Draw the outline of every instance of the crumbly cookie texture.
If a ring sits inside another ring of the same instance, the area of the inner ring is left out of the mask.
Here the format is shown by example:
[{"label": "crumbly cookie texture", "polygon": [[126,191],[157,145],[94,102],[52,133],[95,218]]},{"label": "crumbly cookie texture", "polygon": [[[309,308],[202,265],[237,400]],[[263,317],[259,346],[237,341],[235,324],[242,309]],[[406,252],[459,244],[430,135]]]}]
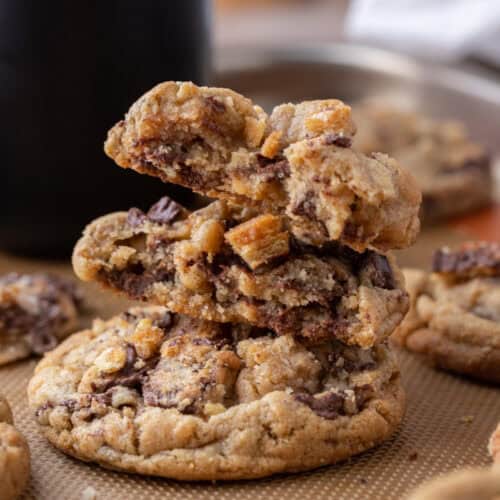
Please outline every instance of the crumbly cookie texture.
[{"label": "crumbly cookie texture", "polygon": [[491,436],[488,445],[488,451],[495,465],[496,466],[500,466],[500,422],[494,431]]},{"label": "crumbly cookie texture", "polygon": [[309,244],[319,245],[331,240],[337,240],[359,251],[371,246],[380,250],[406,247],[413,242],[419,229],[418,212],[421,196],[413,178],[393,160],[382,154],[366,156],[351,149],[351,139],[355,131],[349,107],[337,100],[309,101],[298,104],[285,104],[275,108],[270,116],[248,99],[230,90],[195,86],[191,83],[166,82],[156,86],[132,105],[125,118],[110,130],[104,150],[120,166],[158,177],[164,181],[180,184],[203,194],[245,206],[255,206],[261,214],[269,212],[288,216],[291,231],[296,237]]},{"label": "crumbly cookie texture", "polygon": [[356,106],[354,115],[359,127],[354,143],[354,148],[366,154],[381,151],[395,158],[403,168],[411,171],[421,188],[423,197],[422,211],[423,221],[432,221],[467,212],[490,203],[492,196],[492,175],[489,156],[484,148],[470,139],[463,125],[459,122],[434,120],[420,114],[392,107],[379,102],[367,101]]},{"label": "crumbly cookie texture", "polygon": [[426,483],[407,497],[407,500],[497,500],[500,496],[500,475],[497,470],[483,468],[485,469],[465,469],[449,473],[442,477],[436,478]]},{"label": "crumbly cookie texture", "polygon": [[99,218],[88,226],[74,251],[73,263],[76,274],[85,281],[96,281],[117,291],[126,293],[130,298],[168,307],[174,311],[217,322],[247,322],[256,326],[272,329],[279,334],[291,334],[314,343],[333,338],[368,348],[387,337],[401,321],[408,309],[408,298],[402,277],[391,256],[387,257],[368,250],[361,254],[334,242],[319,248],[302,245],[289,232],[286,218],[270,214],[255,215],[254,211],[229,205],[221,200],[191,214],[171,200],[163,198],[145,214],[137,208]]},{"label": "crumbly cookie texture", "polygon": [[22,435],[13,426],[12,414],[9,405],[4,397],[0,394],[0,483],[1,487],[0,498],[8,500],[18,498],[28,483],[30,472],[30,456],[28,444]]},{"label": "crumbly cookie texture", "polygon": [[403,270],[410,296],[410,312],[392,336],[395,341],[411,350],[422,354],[438,366],[452,371],[469,375],[482,380],[500,383],[500,263],[497,244],[476,242],[467,244],[457,250],[443,249],[436,252],[434,258],[434,273],[429,274],[418,270]]},{"label": "crumbly cookie texture", "polygon": [[41,354],[55,347],[60,340],[77,328],[79,312],[82,303],[80,293],[75,284],[64,278],[54,275],[40,273],[31,275],[11,273],[0,277],[0,365],[36,354]]},{"label": "crumbly cookie texture", "polygon": [[161,307],[133,308],[106,322],[97,320],[91,329],[75,334],[45,356],[36,369],[28,389],[29,403],[43,432],[54,445],[70,455],[105,466],[137,473],[191,480],[235,479],[260,477],[279,472],[304,470],[340,461],[374,446],[389,437],[401,421],[404,408],[404,396],[400,384],[398,367],[387,345],[383,344],[367,350],[330,341],[310,348],[291,336],[278,336],[243,325],[219,324],[174,314]]}]

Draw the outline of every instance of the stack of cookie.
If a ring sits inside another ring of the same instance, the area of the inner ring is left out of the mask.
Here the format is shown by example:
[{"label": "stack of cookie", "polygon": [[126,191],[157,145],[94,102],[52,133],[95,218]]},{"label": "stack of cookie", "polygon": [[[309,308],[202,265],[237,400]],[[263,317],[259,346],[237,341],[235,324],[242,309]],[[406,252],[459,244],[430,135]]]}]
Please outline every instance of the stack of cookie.
[{"label": "stack of cookie", "polygon": [[209,480],[260,477],[278,472],[303,470],[343,460],[388,439],[401,421],[405,405],[398,366],[386,341],[407,312],[408,298],[400,272],[388,250],[412,244],[418,230],[419,191],[411,177],[383,153],[366,156],[349,148],[354,130],[349,107],[334,99],[278,106],[270,116],[243,96],[231,91],[170,82],[155,87],[134,104],[124,120],[111,130],[104,149],[119,165],[185,186],[218,200],[192,213],[166,197],[144,212],[136,208],[104,216],[90,224],[75,249],[73,263],[78,276],[147,303],[149,307],[135,308],[106,322],[96,321],[91,329],[74,335],[42,360],[29,387],[30,403],[48,439],[69,454],[114,468],[181,479]]}]

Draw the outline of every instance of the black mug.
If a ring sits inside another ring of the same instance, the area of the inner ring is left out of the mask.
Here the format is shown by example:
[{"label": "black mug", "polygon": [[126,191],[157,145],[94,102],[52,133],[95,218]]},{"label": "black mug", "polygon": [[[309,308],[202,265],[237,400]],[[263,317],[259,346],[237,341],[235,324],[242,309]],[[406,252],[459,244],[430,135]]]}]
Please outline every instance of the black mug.
[{"label": "black mug", "polygon": [[191,193],[120,168],[103,154],[103,144],[108,128],[121,119],[132,102],[157,83],[167,80],[191,80],[199,84],[205,83],[208,76],[210,57],[209,39],[210,1],[203,0],[0,0],[0,149],[2,153],[0,168],[0,249],[36,256],[51,257],[67,256],[86,223],[99,215],[133,206],[145,207],[167,193],[189,205]]}]

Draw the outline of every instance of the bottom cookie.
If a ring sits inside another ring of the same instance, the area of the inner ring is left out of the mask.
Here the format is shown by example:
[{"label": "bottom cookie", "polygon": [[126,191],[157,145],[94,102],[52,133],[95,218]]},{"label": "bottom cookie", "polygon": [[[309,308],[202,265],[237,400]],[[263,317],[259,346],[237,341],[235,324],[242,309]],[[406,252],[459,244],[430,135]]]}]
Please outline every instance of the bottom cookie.
[{"label": "bottom cookie", "polygon": [[30,455],[28,445],[25,439],[13,426],[12,414],[9,406],[6,400],[0,394],[0,498],[8,500],[17,498],[25,488],[28,482],[30,473]]},{"label": "bottom cookie", "polygon": [[500,475],[497,470],[491,469],[465,469],[450,473],[442,477],[436,478],[420,487],[407,498],[407,500],[497,500],[500,496]]},{"label": "bottom cookie", "polygon": [[300,471],[338,462],[369,449],[390,437],[401,421],[404,411],[404,394],[400,384],[399,369],[389,348],[385,345],[365,350],[331,341],[314,347],[304,345],[290,336],[276,336],[240,325],[223,325],[172,314],[160,307],[133,309],[106,322],[96,321],[91,329],[73,335],[40,362],[28,388],[30,406],[47,438],[62,451],[83,460],[96,462],[108,468],[185,480],[210,480],[257,478],[280,472]]}]

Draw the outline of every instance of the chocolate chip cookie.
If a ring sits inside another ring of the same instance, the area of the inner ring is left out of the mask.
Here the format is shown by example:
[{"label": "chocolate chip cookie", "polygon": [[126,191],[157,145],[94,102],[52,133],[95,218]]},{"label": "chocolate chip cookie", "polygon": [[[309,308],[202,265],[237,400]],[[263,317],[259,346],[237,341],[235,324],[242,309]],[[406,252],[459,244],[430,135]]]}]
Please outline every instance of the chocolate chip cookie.
[{"label": "chocolate chip cookie", "polygon": [[381,151],[395,158],[400,164],[414,175],[422,191],[423,198],[422,213],[424,221],[434,221],[470,211],[489,204],[492,197],[492,175],[489,157],[484,148],[470,139],[463,125],[459,122],[434,120],[420,114],[406,111],[379,103],[367,102],[358,105],[355,110],[355,117],[359,127],[353,147],[366,154],[376,151]]},{"label": "chocolate chip cookie", "polygon": [[493,461],[496,466],[500,466],[500,423],[491,436],[488,445],[488,450],[491,457]]},{"label": "chocolate chip cookie", "polygon": [[252,209],[246,209],[218,201],[190,214],[178,204],[164,197],[146,213],[136,208],[99,218],[89,226],[75,248],[73,262],[76,274],[83,280],[99,282],[134,299],[165,306],[174,311],[209,320],[224,322],[247,322],[259,327],[271,329],[281,335],[291,334],[314,344],[334,337],[348,343],[369,347],[387,337],[401,321],[408,308],[408,298],[401,275],[392,258],[369,250],[359,253],[337,242],[331,242],[320,248],[303,245],[291,234],[286,217],[270,214],[258,214]]},{"label": "chocolate chip cookie", "polygon": [[500,475],[496,469],[467,469],[456,471],[449,473],[443,477],[436,478],[420,487],[408,497],[408,500],[498,500],[500,497]]},{"label": "chocolate chip cookie", "polygon": [[398,367],[386,343],[367,349],[347,346],[332,340],[311,347],[291,336],[280,336],[244,325],[219,324],[175,314],[162,307],[133,308],[105,322],[97,320],[91,329],[73,335],[45,357],[39,364],[29,385],[29,403],[43,432],[54,445],[70,455],[106,466],[131,472],[189,480],[256,478],[279,472],[304,470],[340,461],[374,446],[388,438],[400,423],[404,408],[404,396],[400,384]]},{"label": "chocolate chip cookie", "polygon": [[243,206],[253,206],[261,213],[272,213],[287,217],[291,233],[306,244],[320,245],[334,239],[361,252],[371,246],[382,251],[409,246],[414,240],[419,229],[418,213],[421,197],[413,177],[385,154],[375,153],[368,156],[351,149],[351,139],[355,131],[349,107],[337,100],[309,101],[296,104],[284,104],[275,108],[270,116],[248,99],[228,89],[198,87],[191,83],[166,82],[156,86],[132,105],[125,118],[110,130],[104,150],[120,166],[158,177],[166,182],[176,183],[208,196],[227,200]]},{"label": "chocolate chip cookie", "polygon": [[65,337],[78,326],[78,317],[81,304],[81,295],[75,285],[70,281],[61,277],[42,273],[29,275],[23,274],[11,273],[0,277],[0,365],[36,354],[41,354],[55,347],[60,340]]},{"label": "chocolate chip cookie", "polygon": [[28,444],[22,435],[17,431],[13,425],[12,413],[8,404],[4,397],[0,394],[0,498],[8,500],[17,498],[25,488],[28,482],[30,473],[30,456]]},{"label": "chocolate chip cookie", "polygon": [[407,285],[410,296],[410,312],[391,338],[409,350],[423,354],[439,367],[487,381],[500,383],[500,245],[495,243],[470,242],[455,250],[445,248],[437,251],[434,256],[433,273],[429,274],[416,270],[404,270]]}]

